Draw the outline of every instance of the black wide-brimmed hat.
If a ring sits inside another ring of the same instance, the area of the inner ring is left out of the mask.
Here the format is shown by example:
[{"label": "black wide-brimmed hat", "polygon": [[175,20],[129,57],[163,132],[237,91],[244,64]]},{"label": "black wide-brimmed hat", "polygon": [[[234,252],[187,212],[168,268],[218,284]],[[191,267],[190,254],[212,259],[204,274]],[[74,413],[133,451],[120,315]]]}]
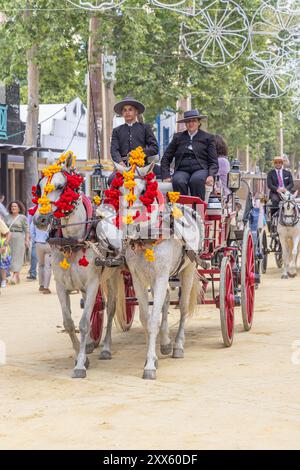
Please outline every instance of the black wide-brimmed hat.
[{"label": "black wide-brimmed hat", "polygon": [[126,98],[115,104],[114,109],[115,112],[120,115],[122,114],[122,110],[124,106],[128,105],[132,105],[133,106],[137,109],[139,114],[142,114],[145,110],[145,106],[140,102],[134,99],[133,97],[127,96]]},{"label": "black wide-brimmed hat", "polygon": [[193,109],[195,110],[192,110],[184,112],[184,117],[181,119],[177,121],[177,123],[181,123],[186,122],[191,119],[204,119],[208,117],[207,115],[204,115],[200,113],[199,112],[197,109]]}]

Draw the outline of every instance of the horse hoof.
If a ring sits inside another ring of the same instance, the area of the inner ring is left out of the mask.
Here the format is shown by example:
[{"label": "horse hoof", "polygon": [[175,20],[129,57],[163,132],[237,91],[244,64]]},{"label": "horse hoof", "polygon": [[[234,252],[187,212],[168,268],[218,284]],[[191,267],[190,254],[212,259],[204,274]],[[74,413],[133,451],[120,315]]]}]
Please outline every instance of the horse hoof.
[{"label": "horse hoof", "polygon": [[74,369],[72,374],[72,378],[86,378],[86,369]]},{"label": "horse hoof", "polygon": [[288,277],[293,278],[295,278],[297,275],[297,273],[289,273],[288,271]]},{"label": "horse hoof", "polygon": [[172,357],[175,358],[183,358],[184,356],[184,350],[179,348],[174,348],[173,351]]},{"label": "horse hoof", "polygon": [[104,350],[100,352],[99,359],[102,360],[110,360],[112,359],[112,355],[110,351]]},{"label": "horse hoof", "polygon": [[155,380],[156,378],[156,370],[144,370],[143,375],[143,379],[148,380]]},{"label": "horse hoof", "polygon": [[[84,365],[86,369],[88,369],[90,364],[89,360],[86,356],[85,364]],[[75,360],[75,367],[77,364],[77,360]]]},{"label": "horse hoof", "polygon": [[288,275],[283,275],[285,274],[281,275],[281,279],[288,279]]},{"label": "horse hoof", "polygon": [[93,353],[94,349],[95,349],[95,345],[93,341],[92,343],[90,343],[86,345],[86,349],[85,350],[86,354],[90,354]]},{"label": "horse hoof", "polygon": [[172,350],[172,344],[170,343],[166,345],[162,345],[161,344],[160,349],[162,355],[167,355],[171,354]]}]

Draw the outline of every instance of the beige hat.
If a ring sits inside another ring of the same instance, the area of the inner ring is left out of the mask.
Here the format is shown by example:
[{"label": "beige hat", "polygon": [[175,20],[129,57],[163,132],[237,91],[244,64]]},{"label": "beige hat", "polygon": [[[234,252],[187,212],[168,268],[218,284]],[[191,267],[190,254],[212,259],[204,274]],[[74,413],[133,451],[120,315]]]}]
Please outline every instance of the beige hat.
[{"label": "beige hat", "polygon": [[284,158],[280,156],[275,156],[277,157],[274,157],[273,161],[274,163],[279,162],[283,162],[284,160]]}]

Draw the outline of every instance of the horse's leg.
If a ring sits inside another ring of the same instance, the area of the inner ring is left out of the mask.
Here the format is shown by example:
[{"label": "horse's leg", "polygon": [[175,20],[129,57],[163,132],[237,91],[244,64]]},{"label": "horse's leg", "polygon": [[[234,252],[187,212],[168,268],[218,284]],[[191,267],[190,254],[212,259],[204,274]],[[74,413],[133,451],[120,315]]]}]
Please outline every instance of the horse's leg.
[{"label": "horse's leg", "polygon": [[64,286],[60,282],[56,281],[56,289],[57,293],[61,306],[63,318],[63,323],[65,330],[69,335],[72,342],[73,347],[77,355],[79,351],[80,344],[75,331],[75,326],[71,314],[70,297]]},{"label": "horse's leg", "polygon": [[280,237],[281,246],[282,248],[283,268],[283,272],[281,276],[282,279],[288,279],[288,275],[289,259],[290,258],[289,251],[289,244],[287,238],[283,236],[284,237]]},{"label": "horse's leg", "polygon": [[103,360],[108,360],[112,358],[111,350],[112,338],[111,331],[112,333],[112,325],[115,312],[116,308],[116,278],[115,276],[110,279],[108,279],[107,284],[108,289],[107,302],[107,321],[106,334],[104,340],[102,349],[99,358]]},{"label": "horse's leg", "polygon": [[86,346],[89,332],[90,328],[90,319],[91,315],[94,305],[99,285],[99,281],[97,277],[92,284],[92,282],[90,283],[87,290],[85,303],[82,316],[79,325],[81,339],[80,342],[80,349],[77,358],[75,367],[73,370],[72,378],[86,378],[86,369],[89,365],[89,361],[86,355]]},{"label": "horse's leg", "polygon": [[298,251],[298,246],[300,237],[298,236],[293,237],[293,244],[291,260],[290,267],[288,274],[291,277],[296,277],[297,275],[296,263]]},{"label": "horse's leg", "polygon": [[189,264],[180,274],[181,294],[179,302],[180,308],[180,320],[177,334],[175,340],[172,357],[175,358],[184,358],[184,346],[185,336],[184,329],[186,316],[188,315],[189,311],[189,302],[194,280],[194,264]]},{"label": "horse's leg", "polygon": [[162,320],[160,328],[160,346],[161,354],[166,355],[171,354],[172,350],[172,344],[169,336],[168,317],[168,311],[169,307],[170,297],[169,289],[168,288],[166,295],[164,303],[162,310]]},{"label": "horse's leg", "polygon": [[[95,347],[95,343],[93,339],[90,335],[90,329],[88,335],[87,339],[86,350],[86,354],[90,354],[94,351]],[[81,291],[83,300],[85,306],[86,300],[86,293],[83,291]]]},{"label": "horse's leg", "polygon": [[[143,379],[156,379],[157,360],[156,351],[156,340],[159,329],[160,317],[164,303],[166,298],[166,294],[168,287],[168,275],[166,276],[161,276],[156,278],[153,288],[153,306],[151,314],[149,313],[149,309],[147,309],[148,313],[147,325],[148,339],[148,346],[146,362],[144,368]],[[167,273],[170,273],[167,269]]]}]

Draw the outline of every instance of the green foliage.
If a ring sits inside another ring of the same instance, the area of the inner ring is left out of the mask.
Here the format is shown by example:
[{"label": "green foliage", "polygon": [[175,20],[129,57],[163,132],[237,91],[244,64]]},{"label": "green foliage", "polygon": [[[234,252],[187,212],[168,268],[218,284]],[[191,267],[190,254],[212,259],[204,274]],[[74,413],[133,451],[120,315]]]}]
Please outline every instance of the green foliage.
[{"label": "green foliage", "polygon": [[[291,101],[289,95],[273,100],[255,98],[248,90],[244,80],[245,68],[249,63],[250,46],[239,59],[229,66],[211,69],[190,60],[179,47],[180,23],[187,18],[168,10],[155,8],[148,14],[141,7],[145,4],[145,0],[127,0],[118,11],[110,10],[99,14],[100,24],[98,33],[99,49],[106,53],[115,53],[117,60],[117,74],[114,89],[117,99],[131,93],[146,104],[146,120],[151,122],[159,112],[167,107],[175,110],[177,99],[191,92],[193,105],[209,115],[209,130],[224,135],[229,144],[230,155],[236,155],[236,151],[249,145],[252,158],[260,163],[261,167],[267,169],[272,157],[279,152],[279,111],[283,111],[285,150],[297,162],[300,158],[300,123],[291,114]],[[32,44],[38,44],[38,61],[40,72],[40,103],[66,102],[77,96],[86,99],[84,79],[87,68],[86,55],[90,12],[74,8],[64,0],[0,0],[0,10],[6,10],[7,22],[0,26],[0,80],[10,81],[16,79],[20,81],[22,101],[27,102],[27,68],[26,53]],[[260,4],[261,0],[239,0],[250,19]],[[263,48],[265,41],[263,36],[260,40]],[[31,9],[26,14],[28,5]]]}]

